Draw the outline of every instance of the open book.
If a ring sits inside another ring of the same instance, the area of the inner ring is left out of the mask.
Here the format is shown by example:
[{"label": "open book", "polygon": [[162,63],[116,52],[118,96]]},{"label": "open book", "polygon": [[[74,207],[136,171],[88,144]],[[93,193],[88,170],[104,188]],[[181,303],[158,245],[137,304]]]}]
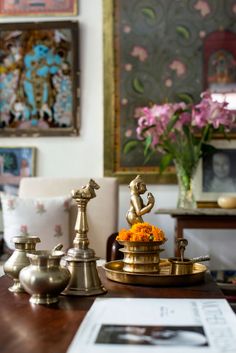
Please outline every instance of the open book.
[{"label": "open book", "polygon": [[230,307],[227,301],[223,299],[167,299],[109,298],[97,298],[83,321],[70,346],[67,353],[143,353],[147,352],[164,353],[174,352],[175,353],[196,353],[200,352],[213,353],[236,353],[236,316]]}]

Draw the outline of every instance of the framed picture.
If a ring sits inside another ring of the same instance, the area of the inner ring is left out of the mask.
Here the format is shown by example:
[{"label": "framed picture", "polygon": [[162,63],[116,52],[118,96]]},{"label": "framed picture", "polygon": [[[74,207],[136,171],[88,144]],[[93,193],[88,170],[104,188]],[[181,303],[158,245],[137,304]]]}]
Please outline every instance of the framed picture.
[{"label": "framed picture", "polygon": [[36,147],[0,147],[0,190],[3,191],[14,194],[17,194],[20,180],[23,177],[28,177],[35,176],[36,162]]},{"label": "framed picture", "polygon": [[75,135],[79,133],[79,75],[78,52],[79,48],[78,37],[78,23],[73,21],[60,21],[56,22],[10,23],[0,23],[0,136],[24,136],[28,135],[39,136],[62,136]]},{"label": "framed picture", "polygon": [[197,171],[196,177],[194,181],[195,187],[195,195],[198,202],[216,202],[220,195],[226,194],[230,195],[231,194],[236,195],[236,166],[235,162],[236,158],[236,141],[219,140],[215,140],[212,144],[216,149],[211,153],[202,158]]},{"label": "framed picture", "polygon": [[77,15],[78,0],[1,0],[0,5],[0,16],[59,16],[70,16]]},{"label": "framed picture", "polygon": [[[157,103],[186,101],[196,103],[200,100],[200,95],[206,87],[205,77],[204,56],[205,40],[211,32],[219,31],[219,24],[225,33],[229,28],[232,32],[231,20],[236,17],[232,1],[225,2],[226,11],[222,11],[222,0],[214,0],[214,7],[200,1],[188,1],[188,6],[184,5],[184,1],[162,0],[154,0],[146,2],[142,0],[104,0],[104,102],[105,112],[104,135],[104,174],[108,176],[117,176],[121,182],[128,183],[136,174],[145,174],[146,182],[163,183],[176,183],[175,169],[171,167],[160,176],[159,163],[160,157],[156,153],[146,162],[143,148],[135,148],[127,154],[125,146],[128,142],[136,139],[137,120],[134,115],[137,108],[150,105],[150,103]],[[231,59],[234,54],[232,49],[229,55]],[[235,42],[231,40],[231,49]],[[216,20],[212,21],[213,16]]]}]

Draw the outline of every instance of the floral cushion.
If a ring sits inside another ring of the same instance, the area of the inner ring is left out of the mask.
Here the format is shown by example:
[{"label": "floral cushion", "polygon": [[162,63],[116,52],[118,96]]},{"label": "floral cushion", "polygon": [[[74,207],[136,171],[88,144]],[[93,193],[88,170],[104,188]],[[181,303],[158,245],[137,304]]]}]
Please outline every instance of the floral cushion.
[{"label": "floral cushion", "polygon": [[1,197],[3,221],[3,227],[4,231],[3,236],[6,246],[10,249],[14,250],[14,245],[12,242],[12,237],[22,235],[22,236],[29,235],[34,235],[40,237],[41,243],[37,244],[37,249],[51,249],[59,243],[63,243],[63,249],[65,250],[70,247],[69,226],[69,211],[71,203],[71,197],[67,196],[44,198],[36,198],[32,199],[28,198],[20,198],[9,194],[1,193]]}]

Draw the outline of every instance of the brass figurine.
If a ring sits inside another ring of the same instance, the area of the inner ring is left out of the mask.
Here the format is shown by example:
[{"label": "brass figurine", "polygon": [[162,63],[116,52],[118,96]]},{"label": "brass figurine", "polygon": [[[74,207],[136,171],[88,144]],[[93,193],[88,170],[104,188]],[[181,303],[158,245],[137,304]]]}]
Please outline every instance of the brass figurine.
[{"label": "brass figurine", "polygon": [[141,176],[137,174],[136,178],[131,181],[129,185],[130,190],[131,194],[130,203],[130,207],[126,215],[127,222],[132,226],[132,225],[136,223],[143,222],[143,220],[142,216],[147,213],[150,212],[154,205],[155,201],[155,199],[152,193],[148,192],[147,197],[147,204],[145,205],[140,195],[145,193],[147,190],[146,184],[144,182]]},{"label": "brass figurine", "polygon": [[91,178],[87,185],[76,191],[72,190],[72,197],[77,202],[78,212],[75,228],[76,235],[73,242],[74,247],[68,250],[67,256],[64,259],[71,274],[71,278],[69,284],[62,294],[69,295],[85,296],[101,294],[106,293],[106,290],[101,283],[97,272],[96,263],[97,258],[95,254],[94,250],[89,248],[89,241],[87,236],[88,228],[86,209],[89,201],[96,196],[95,190],[99,189],[101,187]]}]

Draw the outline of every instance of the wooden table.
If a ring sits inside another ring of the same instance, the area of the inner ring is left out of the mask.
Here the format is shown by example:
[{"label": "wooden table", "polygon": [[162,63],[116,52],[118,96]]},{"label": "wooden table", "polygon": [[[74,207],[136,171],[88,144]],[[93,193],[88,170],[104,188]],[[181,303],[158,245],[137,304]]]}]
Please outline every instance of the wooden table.
[{"label": "wooden table", "polygon": [[[236,209],[207,208],[191,209],[182,209],[160,209],[155,212],[157,214],[165,214],[169,215],[175,219],[175,237],[176,239],[184,237],[184,229],[236,229]],[[176,246],[175,249],[175,257],[180,255]]]},{"label": "wooden table", "polygon": [[[1,309],[0,322],[1,333],[0,338],[0,353],[65,353],[86,313],[94,301],[95,297],[78,297],[60,296],[60,301],[56,304],[49,306],[37,305],[29,304],[29,294],[14,294],[8,291],[8,288],[12,282],[8,277],[4,276],[0,278],[0,307]],[[104,270],[100,268],[99,273],[102,282],[108,291],[103,297],[130,297],[149,298],[153,297],[158,298],[223,298],[223,294],[212,279],[208,271],[205,275],[205,278],[203,282],[197,285],[186,287],[153,287],[135,286],[122,284],[108,280],[105,275]]]}]

